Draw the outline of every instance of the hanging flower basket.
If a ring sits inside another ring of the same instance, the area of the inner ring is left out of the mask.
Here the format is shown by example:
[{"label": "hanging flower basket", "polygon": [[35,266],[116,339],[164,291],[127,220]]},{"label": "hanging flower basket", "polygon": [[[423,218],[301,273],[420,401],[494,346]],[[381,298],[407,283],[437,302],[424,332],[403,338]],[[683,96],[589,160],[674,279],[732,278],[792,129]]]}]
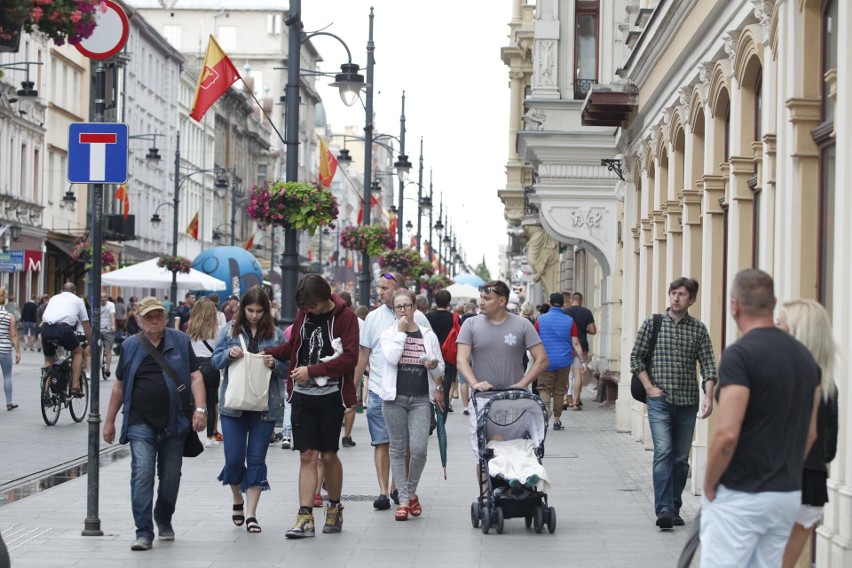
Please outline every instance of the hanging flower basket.
[{"label": "hanging flower basket", "polygon": [[[90,243],[89,235],[85,235],[77,240],[72,248],[71,255],[71,259],[75,261],[82,262],[87,270],[92,268],[93,249]],[[117,266],[117,261],[112,250],[105,245],[102,245],[101,256],[102,270],[106,272],[116,268]]]},{"label": "hanging flower basket", "polygon": [[300,182],[280,182],[266,182],[260,187],[254,186],[249,196],[248,214],[263,230],[264,226],[289,224],[292,228],[308,231],[312,236],[320,226],[334,227],[333,222],[339,215],[338,204],[331,191],[312,184]]},{"label": "hanging flower basket", "polygon": [[20,34],[21,28],[28,33],[39,32],[45,34],[57,45],[68,43],[75,45],[92,35],[96,25],[97,13],[106,11],[106,4],[101,0],[4,0],[0,13],[0,41],[12,42],[16,33]]},{"label": "hanging flower basket", "polygon": [[344,249],[365,253],[371,256],[377,256],[387,249],[394,249],[396,242],[395,238],[388,228],[382,225],[372,225],[368,226],[348,227],[340,232],[340,244]]},{"label": "hanging flower basket", "polygon": [[427,260],[421,260],[419,263],[411,267],[410,270],[411,277],[417,279],[421,279],[425,277],[431,276],[434,272],[434,268],[431,262]]},{"label": "hanging flower basket", "polygon": [[178,272],[186,274],[190,273],[192,263],[188,258],[180,256],[162,255],[159,259],[157,265],[162,268],[165,268],[170,271],[174,272]]},{"label": "hanging flower basket", "polygon": [[411,270],[421,262],[421,258],[418,252],[413,249],[394,249],[385,251],[380,255],[378,261],[380,267],[386,270],[394,270],[400,272],[407,278],[411,278],[412,274]]},{"label": "hanging flower basket", "polygon": [[442,274],[436,274],[438,275],[426,276],[421,276],[420,281],[421,286],[428,290],[433,294],[452,285],[454,281],[448,277]]}]

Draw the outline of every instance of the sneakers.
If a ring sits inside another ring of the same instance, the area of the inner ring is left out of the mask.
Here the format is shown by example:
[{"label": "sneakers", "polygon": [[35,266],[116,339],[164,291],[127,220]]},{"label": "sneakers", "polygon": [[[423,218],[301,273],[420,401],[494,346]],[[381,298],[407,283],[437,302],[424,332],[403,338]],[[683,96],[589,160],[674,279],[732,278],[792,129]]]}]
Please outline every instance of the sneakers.
[{"label": "sneakers", "polygon": [[326,520],[322,532],[327,534],[334,533],[340,533],[342,529],[343,516],[342,513],[344,507],[339,503],[336,505],[329,504],[326,508]]},{"label": "sneakers", "polygon": [[108,379],[111,375],[111,374],[109,370],[105,370],[103,374],[104,378],[104,380]]},{"label": "sneakers", "polygon": [[450,413],[454,412],[454,410],[451,404],[448,404],[447,407],[447,412]]},{"label": "sneakers", "polygon": [[137,537],[131,546],[131,550],[136,551],[146,551],[151,549],[152,545],[152,541],[146,537]]},{"label": "sneakers", "polygon": [[205,447],[215,447],[219,445],[219,442],[214,439],[213,437],[210,437],[206,439],[205,444],[204,442]]},{"label": "sneakers", "polygon": [[656,526],[663,530],[668,530],[672,529],[673,525],[673,518],[671,513],[667,511],[664,511],[658,515],[656,522]]},{"label": "sneakers", "polygon": [[390,508],[390,501],[387,495],[382,494],[378,496],[373,503],[374,508],[378,510],[386,510]]},{"label": "sneakers", "polygon": [[163,541],[171,541],[175,540],[175,533],[172,526],[170,522],[164,523],[158,523],[158,531],[159,539]]},{"label": "sneakers", "polygon": [[356,444],[352,438],[353,437],[343,437],[342,440],[342,446],[345,447],[354,447],[357,445]]},{"label": "sneakers", "polygon": [[299,513],[297,516],[295,525],[285,533],[285,538],[298,539],[315,536],[315,531],[314,518],[312,514],[305,514]]},{"label": "sneakers", "polygon": [[561,422],[562,421],[555,421],[552,428],[553,428],[554,431],[559,430],[565,430],[565,428]]},{"label": "sneakers", "polygon": [[470,413],[468,409],[466,407],[463,412],[463,415],[468,416],[470,415]]},{"label": "sneakers", "polygon": [[322,507],[323,505],[323,499],[320,493],[316,493],[313,497],[313,506],[316,507]]},{"label": "sneakers", "polygon": [[283,435],[281,439],[281,448],[284,449],[290,449],[292,444],[290,436]]},{"label": "sneakers", "polygon": [[283,435],[279,432],[274,432],[270,438],[269,442],[269,446],[276,445],[283,440]]}]

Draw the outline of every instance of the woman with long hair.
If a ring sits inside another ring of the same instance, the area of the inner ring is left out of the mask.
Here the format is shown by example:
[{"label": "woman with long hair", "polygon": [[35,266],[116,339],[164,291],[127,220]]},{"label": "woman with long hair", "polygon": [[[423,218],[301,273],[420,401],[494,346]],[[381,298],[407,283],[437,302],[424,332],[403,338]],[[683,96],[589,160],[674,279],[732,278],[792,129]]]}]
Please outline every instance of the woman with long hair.
[{"label": "woman with long hair", "polygon": [[13,400],[12,368],[13,364],[12,359],[12,349],[14,348],[16,354],[14,361],[17,365],[20,361],[20,349],[17,332],[16,317],[6,309],[6,299],[7,293],[5,288],[0,288],[0,368],[2,368],[6,406],[7,411],[15,410],[18,406]]},{"label": "woman with long hair", "polygon": [[203,376],[206,394],[207,414],[207,438],[206,447],[216,446],[222,438],[217,430],[218,418],[217,408],[218,400],[218,390],[220,383],[220,371],[212,366],[211,357],[218,339],[219,329],[216,306],[214,302],[208,299],[202,299],[193,306],[187,332],[191,341],[191,346],[199,362],[199,369]]},{"label": "woman with long hair", "polygon": [[779,311],[777,325],[792,335],[808,348],[819,366],[821,373],[821,397],[817,418],[817,438],[805,460],[802,482],[802,504],[784,553],[783,568],[792,568],[796,563],[808,538],[813,535],[815,527],[822,519],[824,505],[828,500],[827,486],[828,466],[836,454],[838,431],[838,411],[837,388],[833,378],[836,350],[829,317],[824,307],[814,300],[794,300],[783,303]]},{"label": "woman with long hair", "polygon": [[[229,367],[233,361],[244,356],[242,343],[250,353],[263,353],[264,349],[276,346],[284,342],[283,332],[275,326],[271,313],[271,305],[267,294],[261,288],[252,288],[242,297],[239,308],[229,323],[222,330],[211,358],[213,368],[225,370],[219,394],[219,411],[224,441],[225,464],[218,478],[223,484],[230,486],[233,498],[233,510],[232,521],[237,526],[245,525],[249,533],[261,533],[261,527],[256,518],[256,513],[261,491],[269,489],[265,459],[276,420],[283,417],[283,398],[279,385],[285,367],[270,355],[263,354],[264,362],[272,371],[269,382],[268,397],[268,411],[246,411],[224,407],[224,401],[229,379]],[[243,515],[244,503],[247,516]],[[246,492],[246,500],[241,496]]]}]

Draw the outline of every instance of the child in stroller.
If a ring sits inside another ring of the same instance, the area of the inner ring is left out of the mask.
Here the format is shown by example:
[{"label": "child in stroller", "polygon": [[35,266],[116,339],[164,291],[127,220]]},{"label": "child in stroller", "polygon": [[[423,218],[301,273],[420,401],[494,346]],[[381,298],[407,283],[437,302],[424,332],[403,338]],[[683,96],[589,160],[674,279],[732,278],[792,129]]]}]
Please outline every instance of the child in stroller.
[{"label": "child in stroller", "polygon": [[493,525],[502,534],[506,518],[524,517],[526,526],[540,533],[546,523],[550,533],[556,532],[556,510],[548,505],[547,491],[549,484],[546,471],[541,464],[547,425],[546,409],[540,398],[525,389],[508,389],[483,393],[475,392],[472,400],[477,418],[476,434],[480,475],[483,480],[478,500],[471,504],[471,521],[474,528],[480,528],[485,535]]}]

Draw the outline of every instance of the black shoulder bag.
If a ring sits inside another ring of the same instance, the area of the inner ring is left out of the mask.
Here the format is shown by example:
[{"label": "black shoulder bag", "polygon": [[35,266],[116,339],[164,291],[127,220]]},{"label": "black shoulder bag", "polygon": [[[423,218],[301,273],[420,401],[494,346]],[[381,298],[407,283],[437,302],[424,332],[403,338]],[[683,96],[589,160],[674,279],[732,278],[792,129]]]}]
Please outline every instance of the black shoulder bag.
[{"label": "black shoulder bag", "polygon": [[182,400],[184,411],[189,419],[190,424],[190,428],[185,438],[183,453],[183,457],[196,457],[202,453],[204,448],[197,434],[192,427],[192,420],[194,412],[194,406],[190,398],[190,394],[183,382],[179,380],[175,371],[165,360],[157,349],[155,348],[144,334],[141,332],[135,335],[138,340],[148,353],[162,369],[167,377],[173,382]]},{"label": "black shoulder bag", "polygon": [[[648,351],[647,355],[644,361],[645,369],[648,373],[649,377],[651,376],[651,362],[662,321],[662,314],[654,314],[652,317],[653,322]],[[633,373],[631,381],[631,394],[635,400],[643,403],[647,403],[647,394],[645,388],[640,379],[638,373]]]}]

